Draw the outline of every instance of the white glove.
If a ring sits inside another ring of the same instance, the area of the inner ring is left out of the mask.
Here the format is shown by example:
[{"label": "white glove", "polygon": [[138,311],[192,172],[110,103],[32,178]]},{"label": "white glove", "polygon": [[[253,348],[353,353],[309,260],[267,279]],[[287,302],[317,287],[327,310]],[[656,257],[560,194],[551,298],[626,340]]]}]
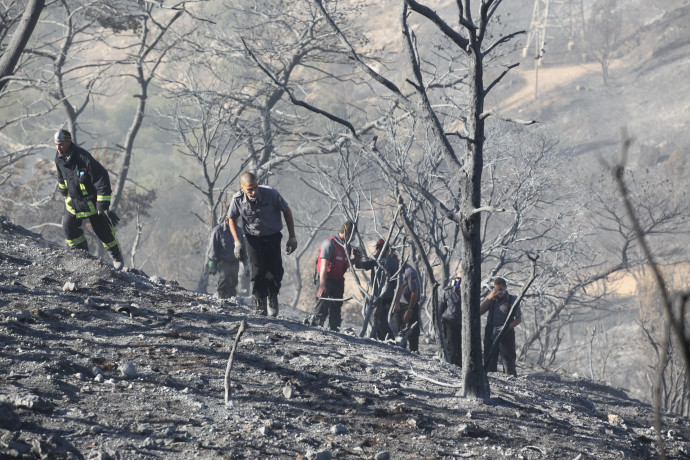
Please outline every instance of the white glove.
[{"label": "white glove", "polygon": [[234,253],[235,257],[239,260],[245,260],[244,250],[243,246],[241,242],[236,241],[234,247]]}]

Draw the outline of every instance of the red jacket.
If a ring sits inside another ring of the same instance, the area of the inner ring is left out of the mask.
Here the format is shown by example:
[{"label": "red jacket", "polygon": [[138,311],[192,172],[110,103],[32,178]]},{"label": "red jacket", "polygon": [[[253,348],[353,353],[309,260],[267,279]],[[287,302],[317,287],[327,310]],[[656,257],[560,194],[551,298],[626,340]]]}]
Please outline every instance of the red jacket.
[{"label": "red jacket", "polygon": [[[336,279],[342,279],[349,267],[349,264],[346,251],[344,246],[336,241],[334,236],[330,236],[329,239],[334,248],[334,253],[327,265],[326,274],[327,278]],[[322,258],[321,257],[321,249],[319,249],[316,268],[318,274],[320,271]]]}]

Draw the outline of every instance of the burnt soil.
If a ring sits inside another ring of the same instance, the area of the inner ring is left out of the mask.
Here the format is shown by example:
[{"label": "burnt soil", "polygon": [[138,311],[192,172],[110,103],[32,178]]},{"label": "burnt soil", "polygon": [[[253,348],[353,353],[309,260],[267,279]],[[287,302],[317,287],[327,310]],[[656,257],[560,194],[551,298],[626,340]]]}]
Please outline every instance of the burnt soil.
[{"label": "burnt soil", "polygon": [[[179,288],[177,283],[132,270],[116,271],[105,261],[55,245],[0,217],[0,458],[171,458],[450,458],[605,459],[657,458],[652,407],[626,396],[624,392],[587,379],[568,377],[552,370],[518,367],[518,378],[490,373],[491,398],[485,401],[464,399],[455,395],[459,389],[429,381],[457,384],[461,369],[435,359],[433,344],[424,344],[421,354],[413,354],[395,345],[358,337],[353,325],[338,333],[302,325],[300,313],[283,305],[278,319],[255,316],[242,301],[225,301]],[[664,415],[662,436],[669,458],[687,458],[690,454],[690,421]],[[231,350],[243,319],[247,326],[238,343],[230,376],[230,406],[225,403],[224,380]]]}]

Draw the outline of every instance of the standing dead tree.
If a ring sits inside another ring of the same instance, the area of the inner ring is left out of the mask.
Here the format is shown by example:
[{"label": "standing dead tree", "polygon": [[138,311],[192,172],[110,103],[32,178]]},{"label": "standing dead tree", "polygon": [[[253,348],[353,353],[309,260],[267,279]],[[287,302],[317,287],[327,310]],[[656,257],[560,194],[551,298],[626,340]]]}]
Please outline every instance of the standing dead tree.
[{"label": "standing dead tree", "polygon": [[[448,177],[457,184],[460,205],[453,209],[388,163],[369,139],[365,139],[360,129],[356,128],[357,120],[316,106],[297,97],[294,90],[281,82],[269,65],[255,58],[257,63],[278,87],[282,88],[292,103],[323,116],[345,128],[342,136],[350,139],[379,164],[381,169],[422,196],[446,218],[457,225],[462,236],[463,249],[462,258],[463,279],[462,286],[463,322],[463,367],[462,372],[463,394],[468,397],[489,398],[490,390],[482,360],[479,305],[481,290],[481,212],[490,210],[481,206],[481,182],[483,166],[483,148],[486,137],[485,122],[493,114],[485,110],[485,100],[488,94],[516,64],[508,65],[487,84],[485,80],[485,60],[500,48],[524,31],[503,35],[491,44],[486,42],[490,37],[488,29],[502,1],[483,1],[475,12],[471,0],[457,1],[457,24],[451,25],[430,8],[414,0],[403,1],[400,15],[401,39],[409,67],[409,78],[404,81],[411,89],[411,94],[407,94],[394,82],[368,64],[360,55],[333,19],[321,0],[313,1],[338,37],[343,47],[359,70],[393,97],[401,109],[427,128],[448,168]],[[418,36],[411,30],[409,22],[412,12],[429,21],[465,58],[467,73],[467,99],[466,132],[449,132],[434,105],[422,67],[424,63],[417,44]]]},{"label": "standing dead tree", "polygon": [[[635,235],[656,283],[658,287],[662,302],[664,318],[668,336],[662,341],[661,363],[667,360],[669,339],[671,335],[676,339],[685,368],[686,384],[690,385],[690,328],[688,324],[687,314],[690,301],[690,291],[680,292],[671,292],[669,285],[649,244],[644,230],[641,225],[636,210],[630,197],[630,193],[624,175],[629,148],[632,141],[623,130],[621,145],[621,157],[619,162],[611,166],[610,169],[620,194]],[[665,366],[660,365],[657,374],[656,387],[654,391],[655,423],[660,458],[666,458],[663,439],[661,415],[661,382]]]},{"label": "standing dead tree", "polygon": [[[284,101],[284,86],[291,85],[305,89],[334,76],[344,82],[354,79],[351,75],[335,73],[338,67],[348,61],[344,53],[338,49],[335,36],[310,0],[295,0],[290,2],[271,2],[265,7],[250,3],[232,2],[216,8],[214,18],[223,17],[232,27],[207,26],[199,38],[206,38],[195,47],[208,63],[202,65],[209,68],[209,77],[235,83],[236,90],[226,93],[232,101],[232,109],[234,118],[245,134],[244,148],[249,161],[248,168],[256,174],[262,184],[279,169],[289,167],[298,159],[335,152],[328,133],[321,120],[302,110],[296,110],[294,106]],[[252,52],[258,55],[272,66],[280,85],[266,82],[249,57]],[[211,48],[205,48],[209,42],[217,45]],[[346,15],[338,13],[339,18],[346,20]]]},{"label": "standing dead tree", "polygon": [[[125,51],[130,55],[121,63],[133,67],[133,72],[126,72],[124,76],[134,79],[139,93],[132,95],[137,101],[131,124],[127,131],[122,149],[123,155],[122,162],[117,175],[118,179],[112,194],[111,208],[116,210],[123,197],[123,193],[127,180],[134,151],[134,143],[144,120],[148,98],[149,87],[159,68],[165,61],[168,54],[177,42],[177,38],[166,42],[164,38],[173,33],[173,25],[183,16],[183,10],[179,10],[160,20],[154,14],[156,7],[152,4],[145,4],[136,29],[138,33],[136,40],[126,46]],[[112,48],[119,49],[114,44]]]},{"label": "standing dead tree", "polygon": [[13,74],[23,52],[35,28],[45,4],[45,0],[29,0],[23,13],[19,19],[17,26],[12,36],[7,45],[3,47],[0,59],[0,94]]},{"label": "standing dead tree", "polygon": [[587,30],[584,35],[591,54],[600,65],[602,73],[602,78],[604,86],[608,86],[610,77],[609,70],[611,62],[617,49],[620,45],[624,34],[623,26],[626,22],[622,12],[622,8],[618,7],[617,0],[603,0],[593,6],[590,17],[586,23]]}]

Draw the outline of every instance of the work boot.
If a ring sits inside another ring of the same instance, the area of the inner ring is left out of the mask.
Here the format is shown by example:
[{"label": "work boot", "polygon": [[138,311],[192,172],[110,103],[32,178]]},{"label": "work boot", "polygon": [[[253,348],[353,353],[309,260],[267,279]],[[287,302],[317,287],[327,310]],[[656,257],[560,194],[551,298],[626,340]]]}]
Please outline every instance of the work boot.
[{"label": "work boot", "polygon": [[262,316],[266,316],[267,314],[267,298],[260,298],[254,297],[255,311],[255,313]]},{"label": "work boot", "polygon": [[77,245],[71,247],[71,249],[79,249],[84,251],[87,253],[89,253],[89,249],[87,240],[86,239]]},{"label": "work boot", "polygon": [[278,296],[279,295],[275,294],[268,297],[268,315],[272,317],[277,317],[279,310]]},{"label": "work boot", "polygon": [[121,270],[124,264],[123,262],[123,258],[118,244],[108,250],[113,261],[113,265],[116,271],[117,270]]}]

